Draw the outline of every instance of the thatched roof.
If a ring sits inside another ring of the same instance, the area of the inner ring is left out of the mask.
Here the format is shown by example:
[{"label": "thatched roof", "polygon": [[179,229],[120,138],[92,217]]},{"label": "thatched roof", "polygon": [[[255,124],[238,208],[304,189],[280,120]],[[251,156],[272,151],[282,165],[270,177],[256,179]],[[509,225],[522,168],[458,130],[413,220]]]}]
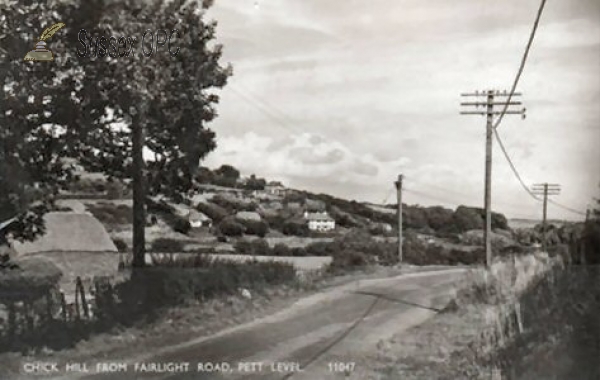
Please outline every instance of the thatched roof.
[{"label": "thatched roof", "polygon": [[26,257],[42,257],[52,262],[56,267],[60,268],[63,275],[60,281],[60,288],[67,294],[74,294],[75,290],[75,279],[80,276],[84,281],[93,279],[95,277],[102,277],[107,276],[111,277],[118,276],[119,254],[108,252],[51,252],[47,253],[29,255]]},{"label": "thatched roof", "polygon": [[66,212],[51,212],[44,216],[46,227],[46,233],[42,236],[32,242],[14,242],[13,246],[16,252],[20,255],[47,252],[116,252],[118,251],[104,227],[96,218],[89,214],[85,214]]}]

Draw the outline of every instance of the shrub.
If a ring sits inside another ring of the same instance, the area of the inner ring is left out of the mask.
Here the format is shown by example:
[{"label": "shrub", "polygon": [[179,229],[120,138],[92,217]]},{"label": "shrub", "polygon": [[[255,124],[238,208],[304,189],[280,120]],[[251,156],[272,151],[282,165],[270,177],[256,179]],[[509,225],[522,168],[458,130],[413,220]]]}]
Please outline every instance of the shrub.
[{"label": "shrub", "polygon": [[236,243],[234,247],[236,251],[236,253],[244,255],[258,255],[269,256],[273,255],[270,247],[267,241],[263,239],[255,239],[253,240],[241,240]]},{"label": "shrub", "polygon": [[152,251],[157,252],[163,252],[167,253],[176,252],[183,252],[185,245],[183,241],[170,238],[158,238],[152,243],[151,247]]},{"label": "shrub", "polygon": [[434,206],[426,209],[428,224],[430,227],[437,231],[444,230],[444,231],[453,230],[450,232],[454,232],[454,225],[452,222],[453,215],[453,211],[440,206]]},{"label": "shrub", "polygon": [[418,230],[429,228],[426,209],[418,206],[408,206],[403,209],[404,224],[405,228],[420,229]]},{"label": "shrub", "polygon": [[311,256],[332,256],[339,248],[337,244],[326,242],[315,242],[308,245],[304,250]]},{"label": "shrub", "polygon": [[265,213],[264,212],[263,217],[270,228],[273,229],[283,232],[283,227],[285,223],[285,217],[278,212],[279,213],[273,214],[275,213]]},{"label": "shrub", "polygon": [[330,270],[335,271],[346,269],[350,269],[350,270],[365,266],[373,262],[373,259],[364,253],[354,249],[350,248],[338,251],[334,254],[332,264],[331,262]]},{"label": "shrub", "polygon": [[296,247],[291,249],[291,256],[298,257],[304,257],[309,256],[309,254],[305,247]]},{"label": "shrub", "polygon": [[309,236],[310,232],[307,224],[298,222],[289,221],[284,223],[282,228],[282,232],[287,235],[305,237]]},{"label": "shrub", "polygon": [[234,249],[237,254],[246,255],[251,255],[252,253],[252,247],[250,242],[246,240],[238,240],[234,245]]},{"label": "shrub", "polygon": [[117,238],[112,240],[119,252],[125,252],[128,250],[128,246],[126,242],[122,239]]},{"label": "shrub", "polygon": [[196,209],[206,215],[214,221],[214,223],[219,223],[229,215],[227,210],[213,203],[204,203],[202,202],[197,205]]},{"label": "shrub", "polygon": [[223,220],[218,226],[219,230],[223,235],[233,237],[238,236],[242,236],[244,232],[244,226],[239,223],[232,220]]},{"label": "shrub", "polygon": [[187,220],[183,218],[177,218],[174,224],[173,229],[175,231],[184,234],[188,234],[191,228],[191,225],[188,220]]},{"label": "shrub", "polygon": [[470,208],[463,206],[459,206],[454,213],[453,218],[453,222],[456,226],[457,232],[463,232],[471,230],[479,229],[483,228],[483,220],[482,215],[472,208]]},{"label": "shrub", "polygon": [[110,225],[133,224],[133,216],[131,207],[124,205],[116,205],[104,202],[99,202],[94,204],[91,203],[86,205],[87,208],[92,214],[96,218],[102,223],[106,225]]},{"label": "shrub", "polygon": [[278,243],[273,247],[272,251],[272,255],[275,256],[292,256],[293,254],[292,250],[286,245],[281,243]]},{"label": "shrub", "polygon": [[238,220],[238,224],[239,223],[244,226],[245,233],[249,235],[254,235],[258,236],[262,238],[265,237],[269,229],[268,224],[262,221],[244,220]]},{"label": "shrub", "polygon": [[275,262],[262,262],[252,261],[241,263],[190,258],[178,258],[163,266],[149,267],[132,275],[132,279],[117,286],[118,299],[122,301],[115,310],[121,314],[122,321],[133,320],[135,316],[153,314],[159,309],[184,302],[191,299],[200,299],[211,298],[221,294],[232,294],[237,293],[239,288],[260,289],[268,285],[275,285],[293,282],[296,277],[295,269],[291,264]]}]

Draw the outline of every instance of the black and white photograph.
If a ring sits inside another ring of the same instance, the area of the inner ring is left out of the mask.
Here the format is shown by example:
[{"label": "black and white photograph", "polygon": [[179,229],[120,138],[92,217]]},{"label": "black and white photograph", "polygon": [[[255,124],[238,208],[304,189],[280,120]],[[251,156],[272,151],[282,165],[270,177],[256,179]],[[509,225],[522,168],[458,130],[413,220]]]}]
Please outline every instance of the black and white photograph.
[{"label": "black and white photograph", "polygon": [[600,0],[0,0],[0,380],[600,380]]}]

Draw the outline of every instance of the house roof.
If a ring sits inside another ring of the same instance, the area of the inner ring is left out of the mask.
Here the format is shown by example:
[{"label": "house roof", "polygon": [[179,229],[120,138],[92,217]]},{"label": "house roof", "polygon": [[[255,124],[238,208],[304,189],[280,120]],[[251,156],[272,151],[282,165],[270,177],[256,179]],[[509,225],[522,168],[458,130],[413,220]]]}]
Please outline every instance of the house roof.
[{"label": "house roof", "polygon": [[305,219],[309,220],[322,221],[334,221],[334,219],[326,213],[306,213],[305,218]]},{"label": "house roof", "polygon": [[191,209],[189,213],[188,218],[193,220],[206,221],[211,221],[212,219],[203,213],[199,211]]},{"label": "house roof", "polygon": [[84,214],[68,212],[51,212],[44,216],[46,229],[46,233],[32,242],[22,242],[15,241],[12,246],[19,255],[46,252],[116,252],[118,251],[104,227],[96,218],[89,214]]},{"label": "house roof", "polygon": [[16,221],[16,218],[11,218],[11,219],[1,222],[0,223],[0,231],[1,231],[5,228],[12,224],[12,223]]},{"label": "house roof", "polygon": [[266,184],[266,187],[275,187],[284,188],[284,186],[281,182],[273,181]]},{"label": "house roof", "polygon": [[261,216],[257,212],[241,211],[236,214],[236,217],[240,219],[247,220],[259,221],[261,220]]}]

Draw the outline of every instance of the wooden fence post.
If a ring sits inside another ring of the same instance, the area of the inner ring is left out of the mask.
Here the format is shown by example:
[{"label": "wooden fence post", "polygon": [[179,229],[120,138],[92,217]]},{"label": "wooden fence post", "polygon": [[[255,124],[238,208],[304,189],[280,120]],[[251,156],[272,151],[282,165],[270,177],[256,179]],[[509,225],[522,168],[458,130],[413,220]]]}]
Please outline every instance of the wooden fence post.
[{"label": "wooden fence post", "polygon": [[67,322],[68,318],[67,311],[67,306],[65,296],[63,292],[61,290],[60,295],[60,299],[62,312],[62,316],[64,321]]},{"label": "wooden fence post", "polygon": [[78,293],[77,295],[78,292],[81,298],[82,309],[85,317],[89,319],[89,311],[87,301],[85,295],[85,290],[82,281],[80,277],[76,277],[76,300]]}]

